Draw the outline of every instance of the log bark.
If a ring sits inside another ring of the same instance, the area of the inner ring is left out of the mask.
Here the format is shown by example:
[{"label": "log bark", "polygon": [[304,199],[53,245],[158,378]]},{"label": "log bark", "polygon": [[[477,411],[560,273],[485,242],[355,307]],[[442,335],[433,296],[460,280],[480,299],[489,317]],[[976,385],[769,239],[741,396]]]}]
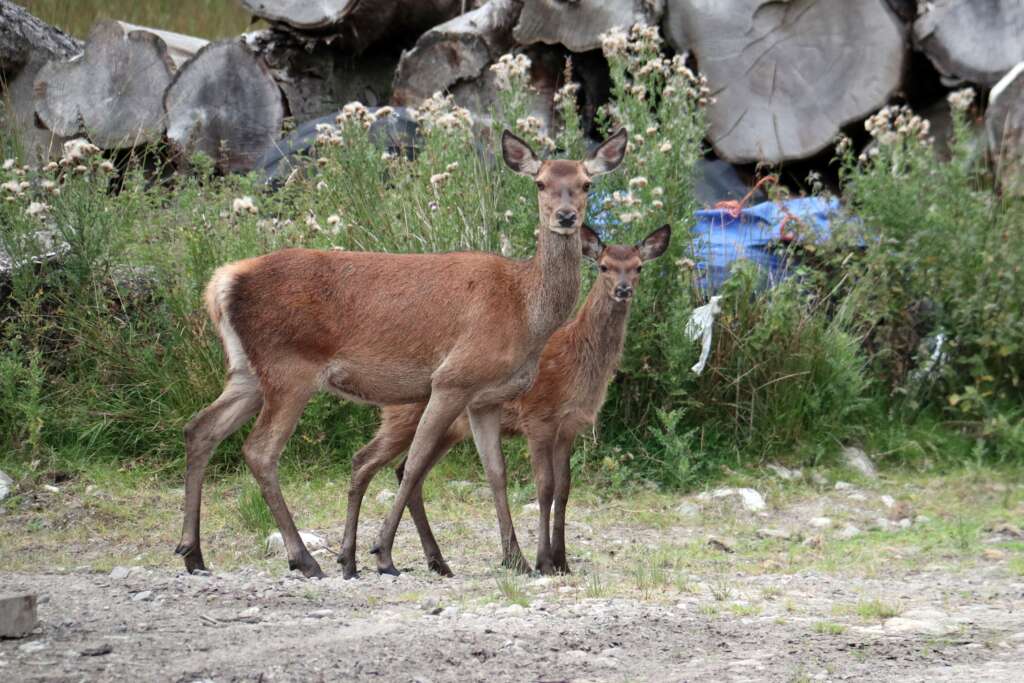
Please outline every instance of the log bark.
[{"label": "log bark", "polygon": [[601,44],[600,35],[613,27],[620,27],[628,30],[633,24],[656,25],[660,22],[664,9],[664,0],[529,0],[524,3],[523,10],[514,31],[515,40],[524,46],[536,43],[561,44],[573,52],[582,52],[598,48]]},{"label": "log bark", "polygon": [[284,116],[284,106],[281,94],[266,65],[240,39],[208,44],[178,71],[163,97],[167,120],[167,137],[175,151],[185,159],[199,150],[211,157],[218,169],[224,172],[245,172],[252,169],[279,137]]},{"label": "log bark", "polygon": [[681,0],[672,9],[672,15],[683,21],[682,33],[689,39],[701,71],[707,76],[715,101],[708,107],[709,135],[717,155],[733,163],[764,161],[775,163],[811,156],[830,144],[841,127],[883,106],[899,86],[907,50],[903,27],[884,0],[851,0],[828,3],[805,0],[782,2],[759,0]]},{"label": "log bark", "polygon": [[915,21],[913,30],[915,45],[926,54],[940,72],[947,77],[992,86],[1016,64],[1024,59],[1024,2],[1020,0],[987,0],[983,2],[972,2],[949,0],[936,0],[929,4],[929,9]]},{"label": "log bark", "polygon": [[423,34],[412,49],[403,53],[395,77],[392,93],[393,104],[402,105],[413,105],[439,91],[447,91],[457,83],[476,80],[485,75],[490,65],[513,47],[512,29],[522,8],[521,0],[492,0],[481,7],[435,27]]},{"label": "log bark", "polygon": [[1024,62],[1019,62],[991,91],[985,118],[985,124],[989,147],[1001,190],[1005,194],[1017,197],[1024,197]]},{"label": "log bark", "polygon": [[58,29],[43,22],[22,7],[7,0],[0,0],[0,81],[5,82],[14,78],[20,69],[29,63],[34,57],[38,59],[69,58],[81,52],[83,43]]},{"label": "log bark", "polygon": [[335,48],[358,54],[371,47],[385,43],[393,49],[410,46],[425,30],[457,16],[464,11],[476,7],[472,0],[353,0],[240,0],[241,4],[256,16],[277,24],[286,25],[306,35],[314,34],[329,37]]},{"label": "log bark", "polygon": [[97,23],[91,32],[82,57],[71,61],[51,61],[41,68],[35,80],[35,105],[37,116],[57,136],[71,137],[84,132],[94,144],[104,149],[131,147],[160,140],[164,130],[162,103],[163,92],[171,80],[172,63],[165,44],[154,34],[142,31],[125,32],[115,21]]},{"label": "log bark", "polygon": [[298,121],[306,121],[337,110],[347,102],[359,101],[369,106],[383,105],[390,99],[392,83],[398,61],[398,54],[373,52],[360,55],[345,54],[321,39],[304,39],[290,32],[273,28],[245,35],[246,43],[266,63],[285,96],[290,114]]}]

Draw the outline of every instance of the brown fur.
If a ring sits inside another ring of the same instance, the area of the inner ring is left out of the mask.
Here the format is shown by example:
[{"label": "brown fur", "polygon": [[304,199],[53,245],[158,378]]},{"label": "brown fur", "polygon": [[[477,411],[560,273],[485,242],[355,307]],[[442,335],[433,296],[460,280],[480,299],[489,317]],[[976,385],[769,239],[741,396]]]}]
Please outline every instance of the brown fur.
[{"label": "brown fur", "polygon": [[[625,135],[620,131],[583,162],[561,161],[540,162],[524,142],[507,133],[502,141],[507,164],[537,180],[540,227],[535,257],[527,261],[513,261],[489,253],[389,254],[289,249],[226,265],[214,274],[205,297],[210,316],[220,333],[228,361],[229,377],[222,395],[186,426],[187,470],[185,516],[180,552],[189,571],[203,566],[199,543],[199,513],[203,473],[214,448],[259,410],[259,417],[242,450],[283,535],[290,565],[310,577],[323,574],[300,540],[277,481],[277,461],[308,401],[318,389],[377,405],[429,400],[409,451],[407,481],[401,486],[380,538],[379,571],[395,572],[389,553],[401,514],[453,419],[468,409],[479,446],[496,477],[504,471],[497,425],[501,403],[522,393],[533,382],[544,343],[571,313],[578,295],[581,249],[597,237],[581,224],[591,174],[614,169],[625,150]],[[521,558],[503,492],[494,491],[508,559]],[[354,559],[345,574],[354,574]]]},{"label": "brown fur", "polygon": [[[601,273],[576,317],[553,334],[542,352],[537,379],[527,392],[504,405],[501,423],[504,436],[522,435],[527,438],[541,506],[541,518],[537,568],[545,573],[568,571],[564,543],[564,512],[569,490],[568,468],[571,444],[576,435],[594,423],[606,396],[606,389],[621,359],[631,298],[644,260],[658,257],[668,245],[669,233],[666,225],[636,247],[615,245],[604,248],[596,261]],[[410,446],[425,403],[386,406],[382,411],[382,421],[374,438],[354,459],[354,476],[369,477]],[[448,570],[430,530],[420,498],[410,505],[431,568]],[[442,442],[445,451],[471,434],[468,417],[462,414],[450,427]],[[549,539],[548,514],[553,498],[555,506],[554,545]],[[615,295],[628,289],[629,295],[623,300]]]}]

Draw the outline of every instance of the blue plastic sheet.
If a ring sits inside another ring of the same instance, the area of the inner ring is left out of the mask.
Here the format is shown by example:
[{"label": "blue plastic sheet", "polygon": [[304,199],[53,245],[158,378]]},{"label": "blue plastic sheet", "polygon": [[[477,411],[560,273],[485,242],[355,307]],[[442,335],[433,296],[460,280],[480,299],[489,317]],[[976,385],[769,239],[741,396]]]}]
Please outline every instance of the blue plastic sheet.
[{"label": "blue plastic sheet", "polygon": [[830,225],[839,212],[839,203],[837,198],[803,197],[778,203],[766,202],[741,209],[737,217],[727,209],[708,209],[695,212],[696,224],[691,232],[700,288],[709,295],[717,291],[729,276],[733,263],[739,259],[747,259],[754,262],[765,272],[768,286],[776,285],[789,274],[790,259],[785,249],[780,249],[781,242],[792,234],[794,241],[825,240],[831,235]]}]

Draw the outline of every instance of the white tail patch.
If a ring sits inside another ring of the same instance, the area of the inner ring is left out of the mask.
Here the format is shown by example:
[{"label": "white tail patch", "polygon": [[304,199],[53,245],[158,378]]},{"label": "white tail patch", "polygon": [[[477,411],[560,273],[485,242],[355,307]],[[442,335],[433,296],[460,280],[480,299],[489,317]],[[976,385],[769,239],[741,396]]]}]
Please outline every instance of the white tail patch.
[{"label": "white tail patch", "polygon": [[206,290],[206,303],[211,319],[217,327],[228,363],[229,371],[253,373],[253,369],[239,337],[232,325],[228,313],[228,305],[230,301],[231,292],[235,279],[235,263],[218,269],[214,274]]}]

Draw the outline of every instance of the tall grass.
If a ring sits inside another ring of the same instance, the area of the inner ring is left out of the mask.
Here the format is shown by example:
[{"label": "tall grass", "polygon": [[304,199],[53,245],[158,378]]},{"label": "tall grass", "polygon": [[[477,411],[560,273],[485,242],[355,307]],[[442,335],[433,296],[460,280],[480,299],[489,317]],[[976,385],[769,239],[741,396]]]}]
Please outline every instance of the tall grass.
[{"label": "tall grass", "polygon": [[238,35],[247,29],[251,18],[236,0],[23,0],[22,4],[33,14],[77,37],[84,39],[93,25],[98,21],[106,19],[119,20],[163,30],[172,31],[213,40]]},{"label": "tall grass", "polygon": [[[597,440],[581,440],[573,462],[577,473],[615,486],[643,479],[674,487],[693,487],[723,470],[772,458],[817,461],[849,439],[897,441],[908,432],[899,421],[917,420],[912,452],[935,456],[938,442],[968,421],[972,436],[989,436],[978,453],[1019,457],[1024,431],[1011,402],[1019,399],[1021,218],[1010,203],[997,200],[961,147],[943,164],[911,145],[867,159],[842,158],[848,200],[864,220],[845,227],[789,280],[765,292],[755,269],[740,264],[724,290],[710,363],[699,378],[690,371],[699,349],[682,335],[687,319],[701,299],[689,264],[694,168],[703,153],[705,84],[678,59],[662,59],[656,30],[639,29],[606,42],[615,102],[600,119],[605,131],[624,124],[630,131],[630,149],[623,169],[596,183],[590,217],[607,242],[632,243],[667,221],[676,229],[670,252],[642,274],[622,365],[598,424]],[[97,156],[53,169],[10,167],[0,170],[0,245],[18,262],[0,311],[0,448],[10,458],[76,467],[95,461],[181,471],[183,424],[218,393],[223,380],[223,354],[200,304],[211,271],[224,262],[291,246],[401,252],[479,249],[527,258],[533,250],[537,211],[533,183],[507,171],[471,129],[469,116],[448,99],[436,96],[421,107],[423,142],[415,161],[386,153],[368,140],[366,110],[348,106],[336,125],[321,130],[315,162],[276,191],[268,191],[256,177],[216,176],[208,160],[194,159],[191,173],[158,183],[133,163],[118,171]],[[312,401],[286,451],[286,461],[322,464],[342,462],[371,436],[375,411],[322,396]],[[527,112],[524,63],[505,61],[507,83],[487,141],[509,126],[545,154],[582,155],[585,146],[571,85],[559,92],[558,113],[565,127],[552,139]],[[941,329],[954,341],[922,390],[913,378],[923,362],[916,346],[892,331],[927,300],[931,317],[923,333]],[[240,435],[220,447],[215,464],[237,466]],[[32,262],[50,241],[65,245],[57,262]],[[526,462],[513,462],[512,471],[529,477]]]}]

